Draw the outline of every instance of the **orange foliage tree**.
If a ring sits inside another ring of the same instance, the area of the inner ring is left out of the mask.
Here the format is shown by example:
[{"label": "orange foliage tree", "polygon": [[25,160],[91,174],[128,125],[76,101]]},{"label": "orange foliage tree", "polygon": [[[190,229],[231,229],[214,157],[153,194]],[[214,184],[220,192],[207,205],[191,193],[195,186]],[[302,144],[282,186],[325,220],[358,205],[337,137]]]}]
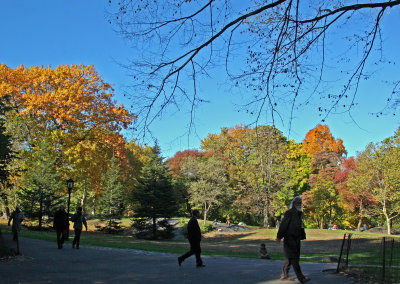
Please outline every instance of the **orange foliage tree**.
[{"label": "orange foliage tree", "polygon": [[136,118],[134,114],[125,109],[123,105],[118,105],[113,99],[113,90],[110,84],[106,83],[93,66],[77,65],[61,65],[55,68],[39,66],[28,68],[22,65],[14,69],[8,67],[4,64],[0,64],[0,97],[6,96],[10,98],[9,103],[15,111],[9,114],[9,121],[14,120],[19,124],[24,123],[29,135],[25,136],[23,142],[31,147],[35,147],[35,141],[44,137],[50,140],[58,153],[59,164],[64,165],[62,169],[64,177],[73,175],[80,181],[85,180],[84,176],[89,177],[92,189],[99,191],[100,175],[107,168],[106,164],[112,155],[124,159],[126,154],[125,141],[119,132],[130,124]]},{"label": "orange foliage tree", "polygon": [[197,150],[185,150],[183,151],[179,151],[175,153],[175,155],[167,160],[167,164],[172,174],[175,176],[179,175],[181,172],[181,166],[184,159],[189,157],[192,158],[202,157],[205,154]]},{"label": "orange foliage tree", "polygon": [[332,135],[328,126],[319,124],[314,128],[309,131],[306,135],[305,139],[303,141],[303,145],[306,152],[313,156],[318,153],[323,153],[330,152],[337,153],[339,157],[347,153],[341,138],[335,139]]},{"label": "orange foliage tree", "polygon": [[305,150],[311,157],[312,174],[309,181],[311,188],[304,196],[304,203],[311,216],[314,216],[315,221],[320,228],[324,228],[327,219],[331,224],[335,219],[336,213],[340,205],[339,195],[334,178],[339,166],[339,162],[343,159],[343,155],[347,153],[345,148],[341,139],[335,139],[331,133],[328,126],[319,124],[307,133],[305,138],[302,143]]}]

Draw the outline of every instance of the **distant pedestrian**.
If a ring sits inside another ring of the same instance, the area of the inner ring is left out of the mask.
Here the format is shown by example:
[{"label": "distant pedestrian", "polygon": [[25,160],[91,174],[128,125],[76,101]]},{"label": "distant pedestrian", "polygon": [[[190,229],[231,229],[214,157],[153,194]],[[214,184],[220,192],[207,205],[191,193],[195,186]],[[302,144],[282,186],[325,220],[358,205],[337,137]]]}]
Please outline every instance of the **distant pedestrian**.
[{"label": "distant pedestrian", "polygon": [[365,223],[363,227],[365,232],[366,230],[367,232],[368,228],[366,224]]},{"label": "distant pedestrian", "polygon": [[85,218],[82,212],[82,207],[78,207],[77,210],[77,212],[72,216],[71,221],[74,222],[74,228],[75,236],[73,241],[72,248],[74,248],[79,249],[80,240],[80,236],[84,225],[87,232],[87,223]]},{"label": "distant pedestrian", "polygon": [[260,246],[259,255],[261,259],[270,259],[270,257],[267,251],[265,243],[262,243]]},{"label": "distant pedestrian", "polygon": [[302,211],[302,200],[300,196],[296,196],[292,201],[281,222],[277,235],[276,241],[280,242],[283,237],[284,239],[284,253],[285,257],[283,265],[282,272],[280,279],[283,280],[295,280],[289,276],[289,271],[291,266],[292,266],[299,281],[302,283],[309,281],[310,279],[304,276],[301,270],[299,262],[300,256],[300,241],[306,239],[304,227],[302,219],[303,212]]},{"label": "distant pedestrian", "polygon": [[230,218],[228,214],[226,218],[226,222],[228,226],[229,228],[230,226]]},{"label": "distant pedestrian", "polygon": [[57,241],[58,249],[62,249],[64,243],[67,238],[67,234],[69,229],[69,224],[68,215],[65,211],[65,208],[62,204],[59,208],[59,210],[55,212],[53,226],[56,231],[57,237]]},{"label": "distant pedestrian", "polygon": [[187,258],[194,254],[195,254],[196,258],[196,267],[204,267],[201,257],[201,249],[200,245],[201,239],[201,231],[197,220],[200,216],[200,214],[199,210],[195,209],[192,212],[192,216],[188,223],[187,228],[188,234],[188,238],[190,245],[190,250],[186,253],[179,257],[178,258],[178,263],[181,267],[181,263]]},{"label": "distant pedestrian", "polygon": [[8,225],[9,227],[12,220],[12,225],[13,241],[18,241],[18,233],[20,232],[21,228],[21,224],[24,219],[24,215],[22,211],[21,212],[20,207],[21,206],[17,205],[15,211],[12,212],[8,221]]}]

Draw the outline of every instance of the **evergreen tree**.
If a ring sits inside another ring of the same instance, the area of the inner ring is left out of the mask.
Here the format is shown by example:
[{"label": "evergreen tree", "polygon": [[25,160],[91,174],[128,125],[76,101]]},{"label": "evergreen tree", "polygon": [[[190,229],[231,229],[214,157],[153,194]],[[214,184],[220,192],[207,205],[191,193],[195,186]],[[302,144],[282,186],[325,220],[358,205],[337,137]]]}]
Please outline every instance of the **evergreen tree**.
[{"label": "evergreen tree", "polygon": [[109,233],[111,233],[119,229],[119,224],[115,220],[121,218],[124,212],[125,206],[124,202],[125,198],[125,194],[123,185],[121,181],[121,174],[120,167],[116,158],[115,159],[114,155],[110,161],[109,169],[105,174],[102,179],[103,186],[103,190],[102,195],[100,199],[100,211],[103,217],[105,217],[108,221],[108,225],[107,229]]},{"label": "evergreen tree", "polygon": [[12,156],[11,143],[11,136],[6,133],[6,126],[5,128],[6,120],[5,116],[6,112],[11,108],[9,108],[5,105],[4,101],[0,101],[0,183],[8,182],[7,181],[9,173],[7,167],[7,166],[10,161]]},{"label": "evergreen tree", "polygon": [[[160,155],[160,150],[157,144],[152,149],[149,155],[149,160],[146,162],[141,170],[141,174],[138,180],[138,185],[135,189],[132,194],[133,207],[135,212],[134,216],[137,218],[134,223],[134,227],[138,230],[138,236],[147,237],[150,230],[153,239],[164,236],[167,237],[171,236],[172,228],[165,219],[173,216],[177,210],[177,198],[172,183],[172,179],[167,167]],[[156,221],[161,218],[165,220]],[[157,228],[162,229],[158,231]]]},{"label": "evergreen tree", "polygon": [[9,171],[8,166],[12,158],[12,151],[11,136],[6,133],[6,121],[5,114],[10,108],[6,106],[5,102],[6,98],[3,98],[3,100],[0,100],[0,196],[7,211],[7,215],[9,215],[8,204],[8,197],[6,193],[6,189],[8,188],[9,182],[8,184]]},{"label": "evergreen tree", "polygon": [[62,202],[65,201],[64,196],[60,194],[65,186],[57,169],[56,159],[53,154],[55,153],[50,143],[46,139],[37,143],[30,152],[26,154],[24,162],[25,170],[21,173],[22,185],[20,192],[20,196],[21,204],[27,217],[37,218],[39,228],[42,228],[43,216],[51,216]]}]

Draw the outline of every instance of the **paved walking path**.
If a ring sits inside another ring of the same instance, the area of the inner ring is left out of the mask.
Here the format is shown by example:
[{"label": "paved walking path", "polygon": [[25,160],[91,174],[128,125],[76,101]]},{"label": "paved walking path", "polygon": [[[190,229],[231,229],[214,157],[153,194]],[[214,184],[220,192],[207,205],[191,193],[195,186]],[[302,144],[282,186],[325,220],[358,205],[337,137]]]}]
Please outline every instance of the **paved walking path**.
[{"label": "paved walking path", "polygon": [[[21,255],[11,260],[0,262],[0,283],[131,283],[209,283],[278,284],[300,283],[296,281],[281,281],[279,278],[282,262],[278,261],[204,256],[203,260],[207,267],[196,269],[194,257],[189,258],[179,268],[176,254],[150,252],[128,249],[119,249],[88,246],[83,246],[78,250],[71,248],[70,242],[65,245],[63,249],[59,250],[55,242],[24,238],[20,238],[20,247]],[[312,279],[309,283],[340,284],[355,283],[352,279],[332,274],[323,273],[322,270],[335,268],[335,264],[318,264],[302,263],[303,274]],[[11,235],[3,235],[5,240],[10,243]]]}]

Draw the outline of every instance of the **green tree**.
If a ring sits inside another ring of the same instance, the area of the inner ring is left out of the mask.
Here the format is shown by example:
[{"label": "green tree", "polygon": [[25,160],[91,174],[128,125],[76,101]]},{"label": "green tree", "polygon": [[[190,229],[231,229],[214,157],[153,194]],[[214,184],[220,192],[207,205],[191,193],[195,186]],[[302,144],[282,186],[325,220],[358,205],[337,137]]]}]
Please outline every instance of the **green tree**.
[{"label": "green tree", "polygon": [[357,215],[358,219],[357,226],[357,230],[360,231],[362,224],[364,218],[376,214],[376,201],[372,195],[372,180],[373,176],[372,174],[373,168],[370,167],[370,157],[368,157],[368,151],[365,151],[358,154],[356,158],[353,162],[355,166],[351,166],[351,171],[348,173],[347,182],[341,186],[343,198],[352,208],[352,216]]},{"label": "green tree", "polygon": [[288,148],[286,157],[284,161],[284,168],[283,175],[285,180],[284,185],[277,193],[278,199],[280,202],[279,208],[275,214],[279,216],[279,215],[283,215],[286,210],[286,206],[284,205],[290,204],[291,200],[296,196],[302,195],[306,191],[310,188],[309,182],[309,178],[311,174],[311,159],[309,155],[304,149],[303,145],[290,140],[288,144]]},{"label": "green tree", "polygon": [[275,214],[281,207],[278,196],[278,192],[283,188],[286,181],[284,178],[284,173],[285,171],[284,164],[287,153],[287,139],[279,130],[272,126],[261,126],[254,129],[252,133],[253,149],[252,153],[249,157],[249,166],[247,169],[247,173],[253,176],[254,187],[257,191],[262,192],[263,207],[264,227],[268,227],[271,219],[275,219]]},{"label": "green tree", "polygon": [[134,217],[139,218],[138,222],[134,223],[138,229],[147,229],[147,226],[141,227],[144,224],[150,221],[151,225],[152,238],[155,239],[163,232],[158,232],[157,225],[160,227],[166,227],[168,231],[168,222],[159,221],[156,219],[163,218],[170,218],[177,212],[177,198],[172,183],[171,176],[165,163],[160,155],[160,150],[157,144],[155,145],[149,154],[148,161],[145,162],[141,170],[137,187],[133,190],[132,195]]},{"label": "green tree", "polygon": [[213,207],[214,206],[221,203],[222,199],[228,195],[227,172],[223,161],[214,156],[206,158],[188,158],[181,167],[181,169],[188,177],[190,182],[189,189],[190,200],[196,205],[203,208],[203,213],[204,225],[206,222],[208,214]]},{"label": "green tree", "polygon": [[363,171],[362,174],[366,179],[357,185],[362,186],[366,192],[370,192],[374,199],[377,200],[379,213],[384,216],[387,226],[388,234],[391,234],[391,229],[392,221],[400,215],[400,175],[399,171],[400,165],[400,127],[396,132],[394,136],[390,137],[379,143],[375,144],[369,144],[363,154],[365,158],[360,160],[359,171]]},{"label": "green tree", "polygon": [[115,156],[113,156],[110,161],[109,168],[102,178],[102,186],[103,184],[102,193],[99,201],[100,203],[100,211],[103,217],[108,220],[108,225],[107,229],[110,234],[118,225],[115,221],[115,219],[120,219],[123,215],[126,205],[127,195],[121,180],[121,171],[117,160]]},{"label": "green tree", "polygon": [[9,216],[10,213],[7,192],[9,185],[10,163],[13,157],[12,144],[11,137],[6,131],[6,114],[10,109],[3,101],[8,99],[8,97],[0,99],[0,197],[6,211],[6,215]]},{"label": "green tree", "polygon": [[24,157],[24,169],[21,174],[22,181],[21,184],[20,196],[21,204],[27,216],[30,217],[37,218],[39,227],[42,227],[43,219],[44,216],[52,216],[61,202],[65,201],[66,191],[64,195],[62,191],[65,187],[60,176],[54,155],[55,152],[50,143],[46,140],[42,140],[30,151]]},{"label": "green tree", "polygon": [[202,140],[202,149],[214,152],[225,161],[229,177],[228,181],[232,191],[236,196],[236,200],[233,205],[240,211],[240,215],[245,216],[261,216],[265,227],[272,219],[276,219],[275,214],[282,206],[278,199],[278,192],[283,188],[286,181],[284,163],[287,152],[287,140],[278,129],[272,126],[259,126],[255,128],[237,126],[234,128],[223,128],[220,135],[210,134],[206,139]]},{"label": "green tree", "polygon": [[325,223],[327,222],[331,224],[339,207],[339,194],[337,190],[335,180],[334,182],[335,173],[339,170],[337,154],[332,152],[317,152],[312,159],[312,172],[309,181],[311,188],[304,196],[304,203],[306,208],[306,212],[309,212],[314,217],[318,227],[321,228],[325,228]]}]

